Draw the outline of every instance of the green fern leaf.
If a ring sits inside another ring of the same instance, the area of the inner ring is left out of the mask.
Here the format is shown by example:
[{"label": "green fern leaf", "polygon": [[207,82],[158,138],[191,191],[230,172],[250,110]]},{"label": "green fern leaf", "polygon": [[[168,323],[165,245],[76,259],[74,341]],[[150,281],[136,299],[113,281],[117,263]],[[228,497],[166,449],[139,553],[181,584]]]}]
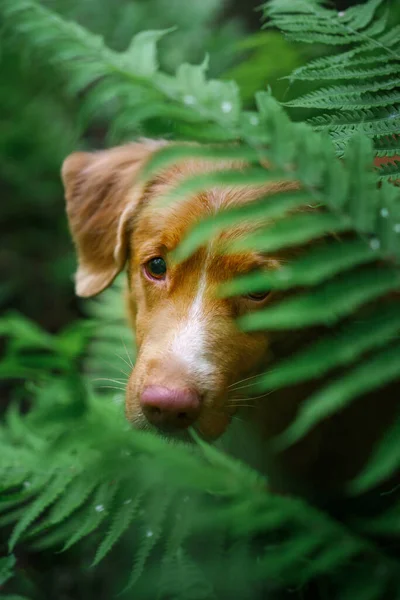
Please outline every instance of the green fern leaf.
[{"label": "green fern leaf", "polygon": [[349,491],[353,494],[360,494],[376,486],[389,477],[394,474],[400,465],[400,450],[398,445],[398,441],[400,436],[400,418],[398,418],[374,450],[366,466],[353,482],[349,485]]},{"label": "green fern leaf", "polygon": [[324,32],[336,29],[326,23],[318,28],[322,31],[314,33],[315,22],[310,22],[307,18],[302,22],[295,22],[290,25],[288,23],[276,20],[276,26],[281,29],[287,29],[286,37],[290,40],[306,43],[318,43],[328,45],[339,45],[351,43],[355,41],[363,41],[366,36],[373,37],[382,33],[385,29],[386,23],[386,19],[383,17],[378,19],[368,28],[358,36],[351,31],[347,34],[342,32],[347,28],[337,26],[336,31],[333,35]]},{"label": "green fern leaf", "polygon": [[49,528],[60,523],[69,517],[75,511],[83,505],[89,497],[98,483],[98,478],[89,475],[84,477],[80,473],[76,473],[76,477],[68,486],[61,497],[55,502],[47,518],[34,530],[34,534],[40,533]]},{"label": "green fern leaf", "polygon": [[348,36],[352,36],[351,41],[359,39],[364,41],[367,36],[371,35],[371,20],[373,26],[382,20],[376,18],[376,13],[383,3],[383,0],[369,0],[365,5],[343,11],[328,10],[319,2],[313,2],[301,0],[295,5],[285,0],[271,0],[263,5],[265,19],[270,18],[274,25],[286,32],[293,32],[293,26],[301,27],[306,32],[318,31],[319,29],[336,32],[343,41],[340,43],[346,43]]},{"label": "green fern leaf", "polygon": [[[395,133],[399,129],[394,125],[400,116],[400,111],[398,106],[394,105],[381,108],[361,110],[352,112],[344,112],[322,115],[311,118],[307,121],[315,129],[329,129],[333,131],[355,132],[358,129],[367,131],[365,133],[376,134]],[[395,129],[389,129],[392,125]]]},{"label": "green fern leaf", "polygon": [[[297,80],[308,81],[334,79],[357,79],[371,77],[377,77],[394,73],[398,74],[398,65],[391,63],[391,60],[398,60],[393,57],[389,56],[385,49],[381,53],[354,59],[349,63],[350,67],[348,71],[346,61],[335,62],[330,60],[329,65],[319,69],[313,68],[309,64],[309,68],[304,68],[296,75],[294,72],[287,77],[292,81]],[[365,66],[364,68],[359,68]]]},{"label": "green fern leaf", "polygon": [[[368,0],[365,4],[343,11],[329,10],[319,5],[305,4],[304,14],[299,15],[297,6],[277,2],[272,8],[268,2],[264,8],[264,15],[272,19],[272,23],[286,33],[294,40],[312,42],[318,40],[323,43],[336,45],[351,44],[351,48],[334,56],[318,58],[306,65],[295,70],[289,77],[292,82],[296,80],[308,80],[322,83],[328,79],[349,80],[347,85],[322,88],[286,103],[285,106],[321,110],[328,109],[332,112],[321,117],[317,115],[309,121],[318,128],[326,128],[336,133],[334,138],[337,154],[341,157],[350,138],[350,133],[355,129],[362,130],[369,135],[398,134],[398,126],[392,122],[390,114],[379,124],[382,112],[388,105],[398,102],[400,84],[398,64],[400,55],[399,40],[399,25],[387,30],[385,14],[378,10],[382,3],[378,5],[372,0]],[[339,127],[338,124],[351,126],[350,130]],[[367,122],[361,117],[362,113],[366,114]],[[356,83],[365,79],[367,83]],[[365,20],[359,18],[363,13]],[[370,24],[363,27],[362,23]],[[344,115],[340,111],[347,111]]]},{"label": "green fern leaf", "polygon": [[129,498],[124,500],[120,505],[118,509],[114,511],[114,516],[109,530],[107,534],[103,539],[96,553],[92,566],[94,566],[100,562],[109,552],[128,528],[135,516],[142,502],[144,490],[133,499]]},{"label": "green fern leaf", "polygon": [[127,63],[127,68],[129,68],[133,65],[137,75],[139,77],[149,78],[157,72],[159,67],[157,57],[157,43],[161,38],[172,30],[169,29],[164,31],[148,31],[142,32],[135,36],[132,41],[130,46],[122,56],[122,61]]},{"label": "green fern leaf", "polygon": [[45,533],[41,532],[40,536],[36,537],[36,529],[32,528],[27,537],[29,543],[29,547],[36,551],[40,551],[48,549],[54,549],[61,550],[66,539],[70,539],[80,526],[82,522],[86,517],[84,509],[72,517],[59,524],[55,527],[51,528]]},{"label": "green fern leaf", "polygon": [[[398,517],[400,508],[399,504],[395,502],[393,506],[378,516],[367,521],[359,520],[356,521],[356,525],[361,531],[376,535],[391,536],[398,536],[400,533],[400,522]],[[397,486],[385,492],[381,494],[391,496],[389,495],[397,491]]]},{"label": "green fern leaf", "polygon": [[[333,79],[337,80],[344,79],[351,79],[352,81],[360,79],[371,79],[382,76],[391,75],[398,75],[399,71],[398,64],[389,63],[387,54],[381,57],[381,62],[385,62],[385,66],[369,67],[356,69],[354,63],[344,71],[342,65],[329,68],[319,71],[310,71],[297,78],[301,80],[317,80]],[[370,81],[369,84],[375,89],[373,86],[379,82]],[[398,77],[393,79],[398,85]],[[360,89],[352,84],[351,88]]]},{"label": "green fern leaf", "polygon": [[239,319],[239,324],[247,331],[266,329],[276,330],[289,328],[310,326],[316,324],[332,324],[351,313],[364,304],[382,296],[389,292],[399,290],[400,276],[398,271],[389,267],[378,270],[371,267],[363,270],[345,273],[331,281],[318,287],[311,293],[304,293],[297,296],[283,301],[278,305],[253,313],[245,315]]},{"label": "green fern leaf", "polygon": [[[376,38],[376,41],[367,41],[362,44],[353,46],[350,50],[333,55],[319,57],[300,67],[294,70],[290,77],[294,80],[310,71],[316,71],[327,69],[341,65],[345,68],[349,65],[357,66],[361,64],[367,64],[376,58],[385,62],[384,58],[389,59],[396,58],[398,52],[400,25],[397,25]],[[366,56],[362,56],[365,52]]]},{"label": "green fern leaf", "polygon": [[257,218],[270,219],[281,217],[292,209],[305,205],[309,202],[308,196],[301,192],[285,192],[277,196],[273,196],[261,199],[259,202],[234,208],[224,210],[209,218],[205,218],[200,224],[195,226],[189,234],[181,242],[176,252],[176,257],[179,261],[187,258],[206,242],[210,237],[221,232],[230,225],[236,223],[240,220],[250,221]]},{"label": "green fern leaf", "polygon": [[394,160],[380,166],[378,170],[381,179],[390,180],[396,181],[396,180],[400,179],[400,161],[394,159]]},{"label": "green fern leaf", "polygon": [[8,555],[10,556],[0,558],[0,586],[2,586],[13,576],[13,572],[16,562],[14,555]]},{"label": "green fern leaf", "polygon": [[[355,398],[365,393],[389,383],[399,376],[400,346],[395,344],[380,351],[339,379],[316,393],[306,400],[299,410],[295,420],[277,439],[275,445],[276,449],[283,449],[293,444],[300,439],[320,421],[337,412],[346,406]],[[384,478],[394,467],[394,459],[391,454],[392,461],[389,468],[381,474]],[[398,466],[399,456],[397,452],[396,462]],[[398,423],[396,432],[398,436]]]},{"label": "green fern leaf", "polygon": [[247,236],[244,240],[240,240],[235,244],[234,248],[246,248],[257,249],[258,251],[269,252],[305,243],[327,234],[332,234],[346,231],[351,228],[351,222],[346,218],[329,213],[315,213],[311,214],[305,214],[295,215],[288,219],[283,219],[275,223],[263,231]]},{"label": "green fern leaf", "polygon": [[91,502],[86,511],[85,518],[80,524],[80,525],[67,540],[64,545],[63,550],[66,550],[91,533],[99,527],[106,517],[110,509],[114,497],[118,490],[118,486],[107,482],[99,485],[92,502]]},{"label": "green fern leaf", "polygon": [[380,307],[362,321],[356,320],[347,324],[334,334],[322,339],[311,346],[286,360],[281,362],[276,368],[258,378],[254,384],[255,391],[262,391],[286,386],[288,381],[294,384],[322,376],[331,370],[340,366],[345,366],[352,363],[367,351],[383,346],[394,339],[398,335],[400,326],[400,313],[397,306],[387,306],[384,313]]},{"label": "green fern leaf", "polygon": [[23,518],[19,520],[13,532],[9,541],[9,547],[11,551],[14,548],[17,541],[35,519],[62,494],[69,484],[75,477],[75,473],[71,472],[61,473],[60,475],[53,477],[49,484],[44,490],[25,512]]},{"label": "green fern leaf", "polygon": [[337,99],[335,88],[327,88],[310,93],[291,101],[284,103],[285,106],[303,108],[334,109],[353,110],[386,106],[393,104],[400,101],[400,90],[395,90],[385,93],[374,94],[366,93],[352,92],[350,88],[347,93],[341,93]]},{"label": "green fern leaf", "polygon": [[280,290],[298,286],[310,286],[315,285],[341,272],[362,264],[376,260],[380,255],[362,240],[354,240],[347,242],[337,243],[336,241],[314,249],[303,256],[272,271],[252,273],[232,280],[221,286],[221,295],[230,296],[276,289]]},{"label": "green fern leaf", "polygon": [[138,580],[142,574],[149,556],[163,532],[167,509],[171,501],[173,494],[172,490],[164,490],[162,496],[155,494],[148,502],[146,506],[146,515],[147,513],[146,523],[142,532],[143,536],[134,563],[134,568],[126,586],[124,590],[129,590]]}]

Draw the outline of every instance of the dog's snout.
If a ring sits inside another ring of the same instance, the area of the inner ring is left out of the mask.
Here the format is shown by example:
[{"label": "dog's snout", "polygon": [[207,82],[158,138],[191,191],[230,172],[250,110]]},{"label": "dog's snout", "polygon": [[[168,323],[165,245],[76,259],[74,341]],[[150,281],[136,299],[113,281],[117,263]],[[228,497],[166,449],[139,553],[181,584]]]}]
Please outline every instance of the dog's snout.
[{"label": "dog's snout", "polygon": [[160,386],[152,385],[145,388],[141,395],[140,401],[143,413],[149,422],[160,429],[169,430],[183,429],[193,424],[200,414],[201,403],[199,394],[195,391],[191,389],[171,389]]}]

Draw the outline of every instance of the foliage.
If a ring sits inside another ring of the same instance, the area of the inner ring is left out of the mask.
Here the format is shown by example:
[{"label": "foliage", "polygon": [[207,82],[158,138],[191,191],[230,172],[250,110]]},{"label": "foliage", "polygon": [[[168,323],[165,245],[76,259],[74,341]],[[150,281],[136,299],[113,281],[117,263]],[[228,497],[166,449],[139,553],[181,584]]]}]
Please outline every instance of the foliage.
[{"label": "foliage", "polygon": [[[73,254],[65,221],[59,172],[62,159],[78,146],[82,148],[103,145],[108,125],[98,120],[89,128],[81,118],[79,101],[67,93],[64,79],[57,68],[51,68],[50,64],[42,65],[32,57],[31,52],[14,43],[14,36],[5,35],[2,21],[0,64],[2,76],[0,83],[0,170],[2,206],[0,216],[3,243],[0,258],[0,307],[13,306],[44,324],[48,328],[55,330],[77,314],[77,307],[70,301],[68,306],[65,297],[73,293],[70,275],[73,265]],[[119,50],[127,45],[134,34],[145,29],[177,27],[161,41],[161,58],[163,67],[170,71],[186,57],[196,61],[203,56],[206,47],[211,50],[211,67],[216,74],[230,67],[232,58],[231,47],[244,27],[239,21],[225,19],[223,24],[218,23],[224,4],[217,0],[188,3],[184,0],[150,0],[134,2],[122,0],[99,3],[92,0],[52,0],[45,3],[65,19],[72,19],[87,26],[98,35],[103,36],[111,47]],[[43,309],[52,297],[59,310]],[[54,249],[49,257],[48,248]]]},{"label": "foliage", "polygon": [[[132,568],[124,582],[143,597],[180,598],[246,597],[261,598],[294,586],[300,589],[322,574],[334,598],[400,598],[398,562],[383,542],[398,529],[397,504],[374,518],[347,513],[342,520],[295,497],[278,497],[268,492],[265,477],[196,438],[193,448],[173,446],[154,436],[130,431],[122,419],[119,394],[111,401],[86,379],[103,370],[104,360],[120,347],[119,335],[129,343],[114,310],[115,294],[105,312],[98,304],[103,322],[112,316],[85,365],[89,375],[81,377],[76,366],[93,324],[77,326],[72,334],[43,335],[23,322],[5,320],[2,327],[11,340],[5,359],[5,371],[35,379],[33,408],[26,416],[12,405],[0,434],[2,526],[13,523],[10,550],[23,536],[37,548],[70,546],[91,535],[98,543],[94,561],[99,562],[127,534],[132,555]],[[293,123],[268,92],[258,92],[255,111],[244,111],[236,83],[206,79],[207,61],[197,66],[182,63],[173,76],[159,65],[156,44],[167,32],[149,31],[138,34],[124,53],[112,50],[98,37],[32,0],[0,0],[0,12],[14,41],[33,54],[38,64],[51,65],[72,96],[80,94],[83,124],[99,117],[110,119],[112,139],[123,139],[139,132],[222,144],[195,146],[177,144],[160,151],[149,164],[143,178],[185,155],[244,159],[248,165],[242,170],[191,177],[174,190],[174,199],[214,185],[259,184],[271,180],[299,181],[302,189],[222,213],[196,227],[178,248],[177,259],[188,257],[212,235],[231,224],[256,217],[275,221],[245,240],[246,247],[271,251],[306,244],[307,252],[273,273],[254,274],[229,282],[221,292],[230,295],[267,289],[290,290],[293,295],[279,303],[241,318],[241,328],[293,331],[322,324],[329,328],[324,337],[249,385],[249,395],[324,375],[333,375],[301,408],[290,427],[275,443],[275,449],[290,445],[323,418],[337,412],[363,394],[398,379],[399,302],[384,304],[383,298],[399,289],[400,209],[399,190],[385,180],[379,188],[372,168],[373,144],[360,130],[346,145],[343,161],[338,161],[330,138],[306,123]],[[382,34],[384,17],[372,18],[379,3],[373,0],[345,15],[350,31],[344,35],[334,19],[319,21],[320,2],[310,0],[295,6],[304,7],[304,19],[284,17],[281,28],[301,29],[301,38],[334,42],[339,34],[359,57],[354,30],[369,36]],[[356,497],[388,479],[400,466],[397,422],[374,451],[364,471],[352,482],[349,493]],[[272,0],[269,14],[290,13],[292,2]],[[46,351],[38,359],[25,352],[30,346]],[[326,245],[310,244],[327,234],[336,233]],[[320,209],[293,215],[293,209],[312,206]],[[359,124],[364,115],[354,114]]]},{"label": "foliage", "polygon": [[[265,479],[249,468],[201,442],[191,449],[139,432],[134,433],[125,424],[119,394],[93,395],[88,381],[53,376],[49,370],[46,379],[34,387],[34,405],[28,416],[22,416],[15,406],[10,407],[0,434],[2,492],[0,506],[0,525],[14,524],[10,542],[11,550],[22,535],[33,548],[42,551],[49,547],[67,549],[99,529],[100,535],[92,539],[94,565],[104,558],[128,534],[132,569],[125,574],[125,585],[139,584],[135,589],[144,597],[168,597],[197,598],[228,597],[234,592],[244,597],[249,588],[254,591],[253,597],[261,597],[267,588],[271,593],[282,586],[304,585],[319,573],[335,572],[334,590],[350,598],[357,580],[365,576],[366,569],[372,569],[379,581],[379,589],[398,589],[398,569],[372,538],[369,530],[385,530],[392,515],[374,520],[354,519],[343,525],[299,499],[268,494]],[[22,320],[18,335],[20,356],[13,354],[13,361],[19,365],[24,362],[23,349],[32,344],[32,337]],[[58,368],[64,347],[57,339],[53,338],[52,347],[57,349],[47,367]],[[221,579],[221,572],[234,571],[236,565],[246,568],[240,579]],[[161,540],[165,548],[157,574],[157,587],[151,582]],[[349,577],[346,566],[349,560],[364,565],[358,576]],[[108,326],[123,322],[123,317],[110,310],[109,320],[102,314],[101,321]],[[110,290],[101,304],[111,307],[115,290]],[[380,476],[380,471],[368,482],[373,485]],[[38,367],[42,379],[44,370],[41,362]],[[90,360],[96,362],[97,349]],[[132,523],[137,533],[132,537]]]},{"label": "foliage", "polygon": [[[379,157],[392,157],[399,154],[400,148],[398,136],[399,126],[399,92],[400,84],[398,64],[400,56],[400,32],[398,22],[398,13],[390,10],[385,0],[370,1],[346,11],[338,11],[327,8],[323,0],[312,2],[301,0],[295,3],[278,0],[273,0],[264,4],[264,18],[284,32],[288,38],[312,44],[316,42],[345,49],[333,56],[318,58],[294,70],[289,77],[291,83],[300,81],[317,82],[321,88],[284,103],[289,107],[313,109],[316,114],[308,121],[318,130],[329,131],[339,155],[343,155],[346,146],[354,133],[362,131],[373,140],[375,154]],[[399,165],[392,160],[381,172],[381,178],[391,178],[397,175]],[[329,80],[338,84],[327,87]]]}]

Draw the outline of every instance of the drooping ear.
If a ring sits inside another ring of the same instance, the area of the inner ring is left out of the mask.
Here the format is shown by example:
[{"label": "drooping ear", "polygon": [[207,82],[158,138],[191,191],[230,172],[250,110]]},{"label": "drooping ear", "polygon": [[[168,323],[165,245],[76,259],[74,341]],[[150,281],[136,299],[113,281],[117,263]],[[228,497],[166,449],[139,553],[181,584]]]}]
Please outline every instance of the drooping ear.
[{"label": "drooping ear", "polygon": [[153,152],[161,146],[163,142],[144,141],[93,153],[79,152],[70,155],[64,162],[62,168],[62,179],[64,184],[68,219],[78,256],[78,269],[76,275],[76,292],[78,296],[89,297],[97,294],[109,286],[123,268],[127,257],[128,225],[137,210],[144,192],[145,184],[138,181],[138,174],[140,169]]}]

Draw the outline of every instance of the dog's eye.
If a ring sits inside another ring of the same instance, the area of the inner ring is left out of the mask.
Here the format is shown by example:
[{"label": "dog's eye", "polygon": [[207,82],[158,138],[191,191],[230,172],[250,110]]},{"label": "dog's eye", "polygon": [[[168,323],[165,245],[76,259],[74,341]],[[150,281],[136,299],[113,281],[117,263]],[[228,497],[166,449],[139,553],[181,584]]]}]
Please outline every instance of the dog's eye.
[{"label": "dog's eye", "polygon": [[249,294],[245,297],[253,301],[258,301],[258,302],[262,301],[267,298],[270,294],[272,292],[268,291],[263,291],[265,292],[257,292],[250,294]]},{"label": "dog's eye", "polygon": [[167,270],[167,266],[165,260],[161,257],[155,257],[147,262],[145,265],[145,270],[147,275],[154,279],[165,279],[166,272]]}]

